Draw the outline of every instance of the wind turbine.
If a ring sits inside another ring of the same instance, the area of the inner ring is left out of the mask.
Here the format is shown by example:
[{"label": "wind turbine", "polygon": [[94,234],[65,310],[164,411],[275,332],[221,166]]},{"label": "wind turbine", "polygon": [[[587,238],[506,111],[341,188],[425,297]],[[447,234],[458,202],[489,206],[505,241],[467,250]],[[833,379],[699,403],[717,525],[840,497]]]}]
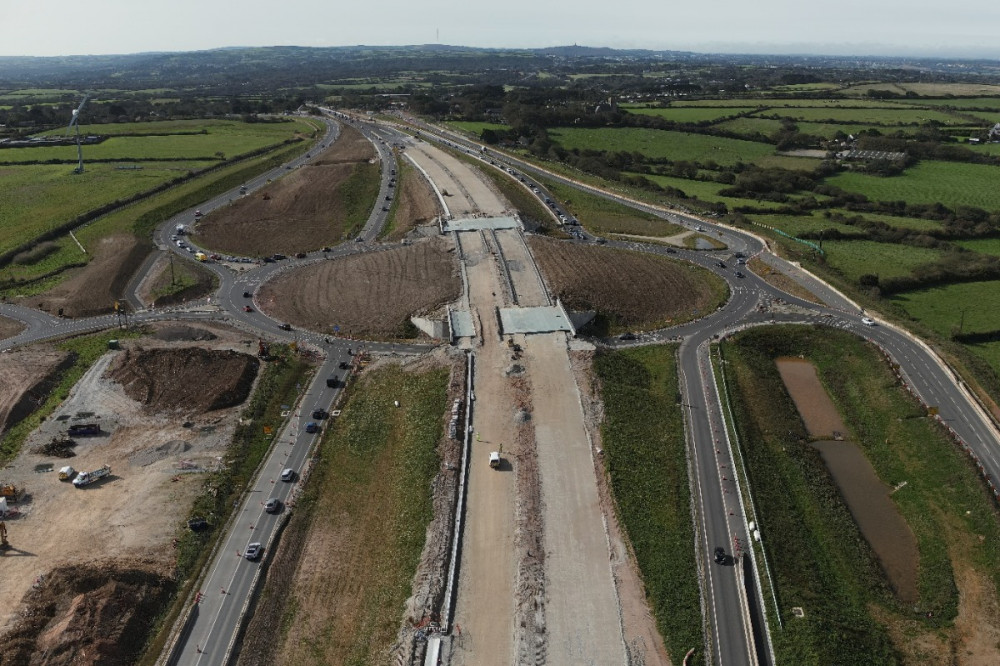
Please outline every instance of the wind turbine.
[{"label": "wind turbine", "polygon": [[79,124],[79,120],[80,114],[85,104],[89,98],[89,94],[86,93],[78,108],[73,110],[71,119],[67,129],[67,134],[75,125],[76,129],[76,140],[78,151],[78,166],[73,172],[77,174],[83,173],[84,169],[82,155],[82,151]]}]

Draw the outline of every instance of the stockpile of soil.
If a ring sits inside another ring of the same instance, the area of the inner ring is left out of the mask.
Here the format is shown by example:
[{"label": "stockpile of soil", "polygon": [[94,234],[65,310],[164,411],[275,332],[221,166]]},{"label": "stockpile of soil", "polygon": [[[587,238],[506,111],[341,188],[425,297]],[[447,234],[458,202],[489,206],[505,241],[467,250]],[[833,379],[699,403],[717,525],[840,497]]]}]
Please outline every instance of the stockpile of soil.
[{"label": "stockpile of soil", "polygon": [[259,362],[256,358],[230,350],[213,350],[192,347],[179,349],[126,350],[107,374],[109,378],[121,384],[128,396],[143,404],[148,411],[178,411],[190,414],[197,414],[241,404],[248,396],[259,367]]},{"label": "stockpile of soil", "polygon": [[74,361],[70,353],[50,348],[41,348],[18,351],[0,356],[0,434],[34,411],[54,387],[60,371]]},{"label": "stockpile of soil", "polygon": [[152,337],[159,340],[175,342],[180,341],[209,341],[217,339],[216,335],[209,331],[204,329],[190,326],[180,325],[174,325],[170,326],[166,326],[158,330]]},{"label": "stockpile of soil", "polygon": [[25,597],[26,607],[16,627],[5,636],[0,651],[0,666],[64,666],[134,664],[147,641],[153,622],[168,601],[175,588],[174,582],[153,569],[138,565],[105,561],[98,566],[80,565],[58,568],[43,577]]}]

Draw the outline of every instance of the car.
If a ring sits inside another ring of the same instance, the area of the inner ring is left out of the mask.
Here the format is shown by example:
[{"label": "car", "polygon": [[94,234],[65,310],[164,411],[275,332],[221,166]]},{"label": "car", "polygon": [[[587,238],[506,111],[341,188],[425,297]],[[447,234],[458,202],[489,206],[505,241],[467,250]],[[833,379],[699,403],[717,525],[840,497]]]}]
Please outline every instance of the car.
[{"label": "car", "polygon": [[391,195],[387,195],[385,198],[386,201],[391,201],[392,199]]},{"label": "car", "polygon": [[320,429],[318,423],[311,421],[306,424],[305,428],[305,432],[312,434],[318,433]]},{"label": "car", "polygon": [[282,504],[280,499],[276,498],[270,498],[264,503],[264,508],[267,513],[278,513],[281,509]]},{"label": "car", "polygon": [[738,258],[737,263],[739,265],[746,265],[746,259],[744,258]]},{"label": "car", "polygon": [[744,278],[745,276],[742,272],[737,270],[735,273],[735,277],[740,278]]},{"label": "car", "polygon": [[717,564],[725,564],[727,560],[727,557],[725,553],[724,548],[720,547],[716,547],[714,553],[714,559]]},{"label": "car", "polygon": [[243,307],[243,311],[249,313],[253,312],[253,308],[251,306],[247,305]]},{"label": "car", "polygon": [[869,326],[871,327],[876,326],[876,322],[872,319],[868,317],[863,317],[861,320],[864,325]]},{"label": "car", "polygon": [[290,482],[294,480],[296,474],[294,470],[290,468],[285,468],[282,472],[280,476],[281,480],[285,482]]},{"label": "car", "polygon": [[250,561],[255,561],[261,557],[263,550],[263,545],[258,542],[251,542],[246,548],[244,552],[244,557]]},{"label": "car", "polygon": [[700,232],[704,232],[704,227],[700,225],[696,227],[696,230]]},{"label": "car", "polygon": [[276,261],[283,260],[287,258],[286,255],[280,254],[281,253],[276,253],[272,255],[272,258]]},{"label": "car", "polygon": [[360,243],[364,241],[363,237],[359,235],[359,236],[355,238],[355,242],[358,243]]},{"label": "car", "polygon": [[383,206],[381,210],[386,212],[390,210],[389,206]]},{"label": "car", "polygon": [[251,296],[251,292],[247,291],[244,291],[242,295],[244,299],[245,298],[250,298]]},{"label": "car", "polygon": [[304,252],[299,252],[295,254],[295,258],[301,259],[306,258],[307,254]]},{"label": "car", "polygon": [[350,365],[347,361],[343,361],[339,363],[338,367],[343,370],[347,370],[350,366]]},{"label": "car", "polygon": [[631,332],[625,332],[619,336],[619,340],[630,341],[639,339],[635,333]]},{"label": "car", "polygon": [[718,261],[717,263],[718,267],[725,269],[727,267],[725,263],[721,261]]},{"label": "car", "polygon": [[202,217],[203,215],[202,211],[199,209],[194,212],[194,216],[197,217]]},{"label": "car", "polygon": [[287,331],[291,331],[293,329],[290,325],[286,323],[282,323],[277,327],[281,330]]},{"label": "car", "polygon": [[665,247],[665,252],[669,254],[676,254],[676,250],[674,248],[668,247],[666,249]]},{"label": "car", "polygon": [[276,261],[271,257],[264,257],[262,261],[265,263],[273,263]]},{"label": "car", "polygon": [[323,248],[322,246],[321,252],[326,253],[328,253],[332,251],[332,248],[328,246],[324,246]]},{"label": "car", "polygon": [[313,411],[311,415],[313,419],[321,420],[327,418],[328,414],[323,408],[318,408]]},{"label": "car", "polygon": [[170,236],[170,240],[172,241],[176,241],[180,238],[175,234]]}]

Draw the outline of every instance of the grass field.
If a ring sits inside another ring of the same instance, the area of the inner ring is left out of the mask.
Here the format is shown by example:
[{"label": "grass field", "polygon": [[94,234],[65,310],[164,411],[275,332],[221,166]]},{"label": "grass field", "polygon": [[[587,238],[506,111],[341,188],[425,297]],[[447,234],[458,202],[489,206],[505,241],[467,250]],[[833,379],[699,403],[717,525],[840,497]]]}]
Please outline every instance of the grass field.
[{"label": "grass field", "polygon": [[[305,562],[288,587],[271,592],[288,598],[280,631],[271,639],[278,643],[276,663],[313,664],[366,664],[387,663],[386,653],[395,640],[432,515],[431,483],[440,466],[436,450],[446,406],[447,369],[438,369],[421,373],[407,372],[397,366],[386,366],[365,376],[352,391],[340,417],[332,423],[320,447],[320,463],[299,506],[306,512],[311,536],[337,543],[337,557],[324,564]],[[311,626],[326,626],[329,630],[310,632]],[[402,408],[392,407],[396,399]]]},{"label": "grass field", "polygon": [[1000,239],[996,238],[985,238],[983,239],[963,240],[954,242],[955,244],[973,251],[995,256],[1000,256]]},{"label": "grass field", "polygon": [[1000,309],[1000,281],[985,281],[954,284],[898,294],[892,298],[893,302],[904,308],[908,314],[917,319],[943,336],[947,337],[961,326],[962,333],[973,333],[1000,330],[1000,318],[996,317]]},{"label": "grass field", "polygon": [[940,203],[949,207],[964,205],[979,207],[989,211],[1000,210],[1000,189],[995,186],[1000,178],[1000,168],[986,165],[933,161],[924,161],[909,169],[902,175],[888,178],[854,172],[846,172],[828,178],[827,182],[848,191],[861,193],[876,201],[905,201],[909,203]]},{"label": "grass field", "polygon": [[937,261],[942,254],[938,250],[895,244],[856,240],[858,241],[824,241],[823,246],[828,264],[842,274],[847,279],[855,282],[863,274],[876,274],[881,278],[896,277],[910,275],[915,268],[923,264]]},{"label": "grass field", "polygon": [[816,122],[830,120],[841,123],[898,125],[915,124],[922,124],[932,120],[946,125],[953,124],[963,124],[968,122],[945,112],[934,110],[891,108],[813,108],[797,107],[786,109],[769,109],[758,114],[765,116],[776,114],[796,120]]},{"label": "grass field", "polygon": [[[726,370],[743,439],[747,459],[764,532],[780,542],[780,548],[769,549],[785,630],[773,633],[780,663],[829,663],[833,654],[837,663],[943,663],[954,649],[964,654],[969,634],[979,622],[976,610],[966,608],[972,619],[962,619],[959,599],[982,595],[984,607],[994,607],[1000,523],[973,466],[896,380],[878,350],[848,333],[817,328],[783,327],[741,334],[725,345]],[[813,362],[826,389],[880,479],[887,484],[908,483],[891,497],[917,539],[920,561],[918,586],[920,599],[915,609],[897,602],[815,450],[807,445],[803,426],[777,374],[773,361],[776,356],[801,356]],[[969,583],[971,570],[985,577],[984,583]],[[792,606],[804,607],[804,618],[791,617]]]},{"label": "grass field", "polygon": [[721,165],[730,165],[740,162],[751,163],[764,156],[773,154],[774,149],[771,145],[742,140],[679,132],[638,128],[588,129],[574,128],[558,128],[549,131],[549,136],[567,149],[592,149],[596,150],[638,152],[648,157],[676,161],[684,160],[702,162],[713,161]]},{"label": "grass field", "polygon": [[[796,122],[799,132],[815,136],[826,138],[832,138],[839,132],[845,135],[856,135],[865,130],[872,129],[871,125],[856,124],[852,123],[839,124],[831,124],[808,122]],[[892,131],[901,131],[905,134],[909,131],[909,126],[902,126],[898,130],[894,129]]]},{"label": "grass field", "polygon": [[642,575],[650,605],[673,662],[678,665],[688,649],[703,644],[695,553],[682,418],[676,397],[678,383],[675,360],[676,347],[670,345],[601,353],[595,359],[594,368],[600,383],[605,412],[601,429],[605,466],[615,498],[617,512],[631,543]]},{"label": "grass field", "polygon": [[560,202],[565,206],[566,210],[592,232],[597,234],[622,233],[655,236],[669,236],[681,232],[683,228],[657,217],[585,192],[545,179],[538,180]]},{"label": "grass field", "polygon": [[812,215],[801,216],[781,215],[766,215],[756,214],[751,217],[755,222],[775,228],[793,236],[797,236],[802,233],[830,229],[834,229],[846,233],[856,233],[860,231],[854,227],[825,218],[819,213],[814,211]]},{"label": "grass field", "polygon": [[891,227],[910,229],[919,231],[932,230],[938,230],[942,228],[942,222],[935,220],[929,220],[918,218],[913,218],[871,213],[866,213],[860,214],[854,211],[850,211],[842,209],[831,209],[831,213],[839,213],[847,217],[860,216],[868,220],[883,222]]},{"label": "grass field", "polygon": [[741,107],[679,107],[657,108],[636,108],[628,109],[629,113],[659,117],[671,121],[681,123],[695,123],[705,121],[714,121],[721,118],[751,111],[757,108],[752,106],[745,106]]},{"label": "grass field", "polygon": [[459,130],[473,135],[479,137],[482,131],[487,129],[492,130],[506,130],[511,129],[509,125],[485,122],[480,122],[452,121],[445,124]]},{"label": "grass field", "polygon": [[968,97],[966,98],[926,99],[909,101],[901,100],[900,104],[916,104],[921,106],[936,107],[948,107],[956,109],[995,109],[1000,112],[1000,97]]},{"label": "grass field", "polygon": [[[168,159],[187,160],[220,160],[219,152],[225,157],[232,157],[282,142],[285,138],[291,138],[291,133],[281,136],[264,134],[250,135],[239,135],[210,133],[206,135],[150,135],[138,137],[130,136],[111,137],[100,143],[82,146],[85,165],[89,167],[88,160],[153,161]],[[0,151],[0,164],[7,164],[31,161],[66,160],[75,163],[78,157],[76,145],[30,148],[11,148]]]},{"label": "grass field", "polygon": [[781,121],[773,119],[750,117],[742,117],[723,122],[716,125],[715,127],[721,130],[747,135],[758,132],[765,136],[772,136],[781,130]]},{"label": "grass field", "polygon": [[690,197],[695,197],[703,201],[724,203],[731,208],[737,206],[753,206],[761,208],[775,208],[781,205],[774,202],[759,201],[751,199],[727,197],[718,194],[719,190],[727,186],[715,182],[699,181],[670,176],[640,174],[663,187],[672,187],[680,190]]},{"label": "grass field", "polygon": [[[886,90],[900,94],[911,92],[924,96],[937,97],[952,95],[965,97],[980,96],[995,96],[1000,95],[1000,86],[988,84],[966,83],[871,83],[852,86],[843,90],[843,94],[848,95],[866,96],[869,90]],[[918,101],[922,104],[923,100]]]}]

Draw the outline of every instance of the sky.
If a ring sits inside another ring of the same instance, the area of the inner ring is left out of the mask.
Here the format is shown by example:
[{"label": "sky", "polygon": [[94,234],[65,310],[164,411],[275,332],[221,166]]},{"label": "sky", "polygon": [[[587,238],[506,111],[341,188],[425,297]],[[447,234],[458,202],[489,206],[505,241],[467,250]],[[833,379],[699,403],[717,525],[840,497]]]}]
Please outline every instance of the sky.
[{"label": "sky", "polygon": [[378,0],[371,2],[336,0],[177,0],[158,2],[140,0],[0,0],[0,56],[46,56],[204,50],[223,47],[288,45],[307,46],[444,44],[485,47],[541,47],[571,45],[726,53],[777,53],[843,55],[930,55],[940,57],[1000,57],[1000,2],[983,0],[953,0],[933,3],[910,0],[695,0],[510,0],[487,2],[480,0]]}]

